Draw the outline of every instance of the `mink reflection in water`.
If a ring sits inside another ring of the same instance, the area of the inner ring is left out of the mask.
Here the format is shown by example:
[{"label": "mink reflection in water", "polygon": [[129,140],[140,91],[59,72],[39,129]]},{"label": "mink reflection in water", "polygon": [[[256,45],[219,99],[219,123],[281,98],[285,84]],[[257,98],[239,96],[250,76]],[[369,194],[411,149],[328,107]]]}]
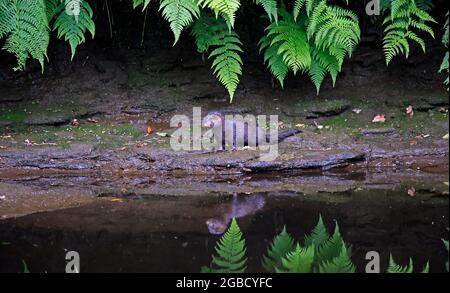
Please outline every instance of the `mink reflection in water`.
[{"label": "mink reflection in water", "polygon": [[261,195],[238,196],[237,194],[234,194],[231,202],[226,204],[224,208],[222,205],[221,213],[222,213],[219,217],[208,219],[206,222],[209,232],[214,235],[220,235],[224,233],[228,227],[230,222],[234,218],[241,218],[250,215],[254,214],[263,208],[265,204],[265,198]]}]

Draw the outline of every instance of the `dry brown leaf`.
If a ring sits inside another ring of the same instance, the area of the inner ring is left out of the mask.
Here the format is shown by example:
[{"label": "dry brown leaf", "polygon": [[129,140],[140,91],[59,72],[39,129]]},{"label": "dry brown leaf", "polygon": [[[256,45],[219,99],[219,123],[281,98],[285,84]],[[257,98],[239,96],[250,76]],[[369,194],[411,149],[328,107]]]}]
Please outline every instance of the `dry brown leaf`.
[{"label": "dry brown leaf", "polygon": [[71,125],[74,127],[78,127],[80,123],[79,122],[78,120],[74,118],[74,119],[71,120]]},{"label": "dry brown leaf", "polygon": [[409,196],[414,197],[416,193],[416,191],[414,187],[410,187],[412,188],[408,189],[408,192],[407,192]]},{"label": "dry brown leaf", "polygon": [[412,106],[410,104],[406,109],[406,114],[410,116],[411,117],[415,116],[414,115],[414,111]]},{"label": "dry brown leaf", "polygon": [[385,120],[385,115],[383,114],[379,114],[375,116],[372,121],[374,123],[384,123],[386,119]]}]

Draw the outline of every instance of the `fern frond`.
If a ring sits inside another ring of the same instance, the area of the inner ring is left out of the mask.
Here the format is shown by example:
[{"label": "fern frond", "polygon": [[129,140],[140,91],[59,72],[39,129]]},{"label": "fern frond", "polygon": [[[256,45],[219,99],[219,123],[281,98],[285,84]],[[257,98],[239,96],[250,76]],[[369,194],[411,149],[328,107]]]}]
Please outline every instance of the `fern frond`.
[{"label": "fern frond", "polygon": [[214,59],[212,65],[213,72],[217,77],[220,82],[224,85],[228,92],[230,97],[230,101],[233,101],[235,91],[236,91],[242,71],[243,62],[239,54],[243,52],[241,48],[242,44],[237,34],[233,31],[229,31],[226,24],[222,21],[203,15],[196,22],[192,30],[192,34],[196,39],[197,48],[199,52],[204,53],[208,51],[211,47],[215,47],[209,55],[210,59]]},{"label": "fern frond", "polygon": [[330,236],[326,227],[324,224],[323,220],[321,215],[319,215],[319,220],[315,227],[311,233],[311,234],[305,236],[304,242],[306,246],[315,245],[313,246],[318,247],[325,243],[329,238]]},{"label": "fern frond", "polygon": [[319,265],[319,273],[355,273],[356,269],[352,262],[347,249],[344,243],[342,243],[338,255],[330,260],[326,260]]},{"label": "fern frond", "polygon": [[194,18],[198,18],[200,14],[200,10],[195,0],[162,0],[160,4],[159,10],[162,11],[162,15],[170,24],[170,26],[175,38],[174,45],[178,42],[180,36],[185,27],[189,26],[193,21]]},{"label": "fern frond", "polygon": [[47,11],[44,0],[26,1],[28,0],[3,0],[0,4],[0,38],[7,36],[3,49],[15,55],[18,63],[14,70],[21,70],[25,68],[26,60],[30,56],[40,62],[42,69],[44,68],[44,60],[47,56],[46,53],[49,42],[49,32]]},{"label": "fern frond", "polygon": [[279,235],[277,235],[274,239],[267,252],[267,256],[263,256],[263,267],[269,272],[274,273],[278,270],[282,270],[283,262],[282,264],[282,259],[286,257],[287,254],[295,249],[294,241],[292,237],[288,234],[285,226],[283,230]]},{"label": "fern frond", "polygon": [[276,24],[274,23],[267,28],[269,37],[273,37],[270,46],[276,45],[279,46],[277,53],[282,56],[282,58],[286,65],[293,71],[294,75],[299,71],[303,72],[308,70],[310,68],[311,64],[310,48],[305,30],[303,27],[295,22],[292,17],[283,19]]},{"label": "fern frond", "polygon": [[[442,38],[442,42],[447,49],[447,51],[444,57],[440,67],[439,72],[441,73],[444,71],[448,72],[447,73],[447,77],[445,81],[444,82],[445,85],[447,85],[447,92],[449,89],[448,87],[449,83],[449,79],[448,75],[449,71],[449,54],[448,50],[449,36],[449,13],[447,12],[446,16],[447,18],[444,27],[444,34]],[[448,241],[447,243],[447,249],[448,247]]]},{"label": "fern frond", "polygon": [[394,260],[391,253],[390,257],[389,264],[387,271],[387,273],[412,273],[413,271],[413,262],[411,258],[410,257],[409,264],[405,266],[398,265]]},{"label": "fern frond", "polygon": [[60,0],[45,0],[45,3],[48,20],[50,22],[53,18],[58,12],[63,4],[60,3]]},{"label": "fern frond", "polygon": [[212,68],[219,80],[225,87],[228,91],[230,98],[230,102],[232,102],[234,97],[235,92],[239,83],[239,79],[242,74],[242,70],[241,67],[243,64],[242,60],[239,54],[243,52],[240,46],[242,45],[236,33],[232,32],[222,38],[222,44],[210,53],[209,58],[215,58],[212,64]]},{"label": "fern frond", "polygon": [[314,259],[315,250],[314,245],[309,246],[303,249],[298,243],[296,249],[286,255],[286,257],[282,259],[282,262],[284,269],[280,270],[277,267],[276,270],[277,272],[300,273],[309,273],[312,271],[312,267]]},{"label": "fern frond", "polygon": [[213,11],[214,11],[216,18],[218,18],[219,14],[223,16],[227,23],[229,30],[234,27],[235,19],[235,15],[238,10],[240,6],[240,0],[197,0],[199,6],[203,8],[207,7]]},{"label": "fern frond", "polygon": [[134,9],[137,8],[137,7],[142,5],[143,7],[142,11],[143,10],[144,11],[147,7],[150,4],[151,0],[133,0],[133,7]]},{"label": "fern frond", "polygon": [[262,6],[266,12],[271,22],[274,21],[277,23],[278,21],[278,12],[277,1],[275,0],[256,0],[256,4]]},{"label": "fern frond", "polygon": [[417,34],[423,32],[427,33],[434,38],[434,33],[432,29],[428,24],[436,22],[430,14],[426,10],[426,6],[422,4],[421,6],[416,5],[416,1],[410,0],[390,0],[390,15],[385,18],[384,23],[386,25],[383,43],[383,49],[385,56],[387,66],[395,56],[403,55],[407,58],[409,57],[410,47],[409,40],[418,43],[425,53],[426,48],[425,41]]},{"label": "fern frond", "polygon": [[284,85],[284,80],[287,75],[289,71],[289,68],[283,60],[282,55],[278,54],[279,48],[279,44],[273,45],[271,46],[272,41],[273,37],[263,36],[259,43],[260,49],[260,53],[265,50],[264,55],[264,63],[266,63],[270,71],[273,75],[279,82],[282,88]]},{"label": "fern frond", "polygon": [[335,230],[332,236],[328,239],[321,245],[316,247],[316,255],[317,263],[331,262],[335,258],[339,256],[344,245],[345,250],[347,250],[343,239],[340,233],[338,224],[336,222]]},{"label": "fern frond", "polygon": [[[447,253],[449,253],[449,241],[447,240],[442,239],[443,242],[445,247],[446,247]],[[450,256],[448,256],[446,264],[446,269],[448,273],[449,270],[449,266]]]},{"label": "fern frond", "polygon": [[71,49],[71,61],[74,58],[77,48],[81,43],[85,42],[85,37],[86,31],[90,32],[93,39],[95,36],[95,24],[92,19],[93,15],[92,9],[87,1],[81,0],[80,7],[80,11],[79,15],[68,15],[65,11],[61,11],[54,24],[53,30],[57,30],[57,37],[60,38],[64,37],[65,41],[69,42]]},{"label": "fern frond", "polygon": [[227,231],[221,238],[218,242],[215,249],[218,255],[213,256],[212,264],[210,268],[203,268],[203,272],[222,273],[243,273],[246,269],[246,263],[247,259],[245,256],[246,253],[245,240],[242,239],[242,233],[235,219],[233,219]]}]

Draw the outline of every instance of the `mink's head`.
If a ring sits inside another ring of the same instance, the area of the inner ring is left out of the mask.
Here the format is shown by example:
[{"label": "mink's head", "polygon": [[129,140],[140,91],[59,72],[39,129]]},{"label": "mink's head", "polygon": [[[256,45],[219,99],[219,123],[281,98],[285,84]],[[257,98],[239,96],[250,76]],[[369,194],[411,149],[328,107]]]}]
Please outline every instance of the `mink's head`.
[{"label": "mink's head", "polygon": [[228,226],[228,223],[220,219],[212,218],[213,219],[208,219],[206,222],[210,234],[215,235],[222,235],[226,230]]},{"label": "mink's head", "polygon": [[210,112],[203,120],[203,127],[208,128],[212,128],[218,125],[221,125],[223,120],[223,115],[219,112]]}]

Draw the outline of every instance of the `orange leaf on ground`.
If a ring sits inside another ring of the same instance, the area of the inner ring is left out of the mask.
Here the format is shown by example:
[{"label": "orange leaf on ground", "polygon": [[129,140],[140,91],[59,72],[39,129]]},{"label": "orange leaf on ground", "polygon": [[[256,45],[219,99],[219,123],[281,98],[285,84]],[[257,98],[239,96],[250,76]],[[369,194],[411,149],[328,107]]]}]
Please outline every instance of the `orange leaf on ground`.
[{"label": "orange leaf on ground", "polygon": [[410,116],[410,117],[414,116],[414,111],[412,106],[410,104],[406,109],[406,114]]},{"label": "orange leaf on ground", "polygon": [[386,119],[385,120],[385,115],[383,114],[378,114],[380,115],[376,115],[373,119],[372,122],[375,123],[384,123]]}]

